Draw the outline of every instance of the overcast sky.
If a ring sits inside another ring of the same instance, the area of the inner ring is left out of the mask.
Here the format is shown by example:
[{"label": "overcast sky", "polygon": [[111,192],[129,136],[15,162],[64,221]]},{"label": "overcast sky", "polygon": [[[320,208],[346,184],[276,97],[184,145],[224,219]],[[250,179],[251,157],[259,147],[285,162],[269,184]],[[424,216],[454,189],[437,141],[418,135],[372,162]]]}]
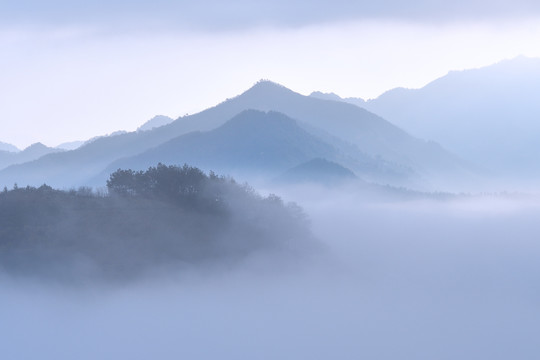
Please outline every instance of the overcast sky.
[{"label": "overcast sky", "polygon": [[198,111],[240,93],[262,78],[273,80],[305,95],[316,90],[366,98],[372,98],[395,86],[420,87],[449,71],[482,66],[519,55],[540,56],[540,1],[397,1],[258,1],[202,1],[192,2],[165,0],[67,1],[49,1],[25,0],[3,4],[0,16],[0,116],[1,125],[0,141],[12,143],[22,148],[38,140],[52,147],[64,141],[80,140],[121,129],[133,130],[154,115],[162,114],[174,117]]}]

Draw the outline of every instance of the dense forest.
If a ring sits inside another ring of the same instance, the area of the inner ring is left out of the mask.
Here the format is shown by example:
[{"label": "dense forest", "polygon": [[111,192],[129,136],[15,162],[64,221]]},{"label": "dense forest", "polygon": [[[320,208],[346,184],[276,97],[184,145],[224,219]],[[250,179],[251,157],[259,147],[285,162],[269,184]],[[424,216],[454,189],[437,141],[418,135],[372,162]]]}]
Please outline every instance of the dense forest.
[{"label": "dense forest", "polygon": [[144,274],[148,271],[204,264],[232,263],[261,250],[289,251],[297,244],[310,238],[306,219],[301,209],[294,204],[286,204],[276,195],[260,196],[246,184],[240,184],[231,178],[204,173],[197,168],[185,165],[181,167],[159,164],[144,171],[118,170],[112,174],[107,182],[107,191],[97,193],[88,188],[66,191],[54,189],[46,185],[39,187],[18,187],[0,192],[0,267],[8,273],[69,280],[85,278],[130,279]]}]

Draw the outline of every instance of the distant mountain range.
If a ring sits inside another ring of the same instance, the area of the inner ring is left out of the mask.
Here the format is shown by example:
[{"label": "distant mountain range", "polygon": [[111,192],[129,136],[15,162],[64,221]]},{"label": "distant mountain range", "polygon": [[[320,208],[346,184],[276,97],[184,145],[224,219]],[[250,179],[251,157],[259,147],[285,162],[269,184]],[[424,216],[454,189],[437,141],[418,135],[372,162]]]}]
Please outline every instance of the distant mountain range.
[{"label": "distant mountain range", "polygon": [[15,152],[21,151],[17,148],[17,147],[11,144],[6,143],[2,142],[0,142],[0,151]]},{"label": "distant mountain range", "polygon": [[0,185],[13,183],[37,185],[44,183],[57,187],[67,187],[87,184],[102,185],[104,174],[118,166],[140,167],[152,165],[159,161],[170,164],[188,164],[225,172],[261,174],[276,176],[290,168],[314,158],[326,158],[351,169],[367,180],[398,185],[424,185],[434,178],[449,179],[449,174],[467,176],[471,171],[464,162],[435,143],[417,139],[380,117],[356,106],[340,102],[323,100],[298,94],[280,85],[267,81],[261,81],[242,94],[197,114],[182,117],[169,124],[148,130],[98,138],[74,150],[45,156],[33,162],[12,166],[0,171]]},{"label": "distant mountain range", "polygon": [[44,145],[40,143],[36,143],[21,151],[14,152],[8,151],[0,151],[0,169],[3,169],[11,165],[16,164],[20,164],[32,161],[38,159],[43,156],[49,154],[60,152],[61,150],[55,148],[51,148]]},{"label": "distant mountain range", "polygon": [[313,93],[313,97],[322,97],[356,104],[376,113],[414,135],[422,138],[435,140],[454,153],[499,176],[519,178],[540,176],[540,144],[538,140],[540,133],[540,59],[520,57],[483,68],[461,71],[453,71],[420,89],[410,89],[398,88],[387,92],[375,99],[366,101],[352,98],[342,99],[334,94]]},{"label": "distant mountain range", "polygon": [[281,113],[271,111],[245,110],[216,129],[204,132],[192,132],[173,139],[159,146],[132,157],[124,158],[114,162],[104,171],[102,177],[119,168],[127,168],[141,170],[159,162],[196,164],[207,171],[211,170],[243,177],[270,178],[290,168],[315,158],[323,158],[347,164],[366,177],[372,179],[391,181],[408,177],[410,172],[379,159],[374,158],[358,151],[353,154],[347,150],[329,143],[303,129],[296,121]]},{"label": "distant mountain range", "polygon": [[201,132],[193,132],[180,136],[135,156],[118,160],[110,165],[106,173],[120,168],[145,169],[158,162],[169,163],[175,163],[182,162],[192,164],[207,170],[214,170],[221,173],[225,171],[229,173],[247,172],[267,175],[272,174],[310,159],[314,156],[318,156],[334,158],[338,156],[338,151],[334,148],[300,128],[295,121],[280,113],[274,112],[267,113],[255,110],[245,110],[217,128],[209,131]]}]

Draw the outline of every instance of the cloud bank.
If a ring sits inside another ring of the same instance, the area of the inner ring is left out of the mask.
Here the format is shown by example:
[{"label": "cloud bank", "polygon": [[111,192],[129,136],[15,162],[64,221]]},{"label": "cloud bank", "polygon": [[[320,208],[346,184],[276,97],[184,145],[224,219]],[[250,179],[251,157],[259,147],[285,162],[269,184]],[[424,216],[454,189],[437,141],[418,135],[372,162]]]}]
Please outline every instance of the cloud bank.
[{"label": "cloud bank", "polygon": [[538,288],[540,247],[537,241],[539,204],[534,201],[483,198],[448,202],[369,203],[348,193],[330,197],[318,196],[307,202],[315,233],[326,243],[327,253],[319,257],[300,259],[292,264],[273,257],[261,257],[225,272],[172,274],[164,279],[125,287],[69,289],[28,282],[0,275],[2,294],[0,304],[2,355],[9,358],[78,359],[171,359],[186,358],[209,359],[422,359],[533,359],[538,352],[539,296]]},{"label": "cloud bank", "polygon": [[540,15],[540,3],[528,0],[489,2],[484,0],[458,1],[453,2],[418,0],[405,2],[397,0],[373,1],[309,1],[305,0],[283,1],[261,1],[239,0],[225,2],[216,0],[195,1],[181,1],[165,0],[149,2],[140,0],[136,1],[117,0],[109,1],[66,1],[60,0],[49,2],[33,0],[24,0],[4,5],[0,17],[3,24],[22,23],[48,25],[68,25],[83,24],[100,27],[159,28],[170,28],[204,30],[243,29],[261,26],[282,27],[294,27],[333,22],[381,19],[411,22],[467,21],[531,17]]}]

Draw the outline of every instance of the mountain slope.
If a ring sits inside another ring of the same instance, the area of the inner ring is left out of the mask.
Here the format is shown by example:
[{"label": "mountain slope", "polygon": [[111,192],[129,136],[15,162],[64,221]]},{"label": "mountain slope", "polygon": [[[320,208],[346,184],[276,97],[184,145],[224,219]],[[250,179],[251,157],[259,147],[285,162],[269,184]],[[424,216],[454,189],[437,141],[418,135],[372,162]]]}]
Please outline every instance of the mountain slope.
[{"label": "mountain slope", "polygon": [[151,130],[158,127],[166,125],[174,121],[175,120],[171,118],[163,115],[157,115],[151,119],[144,123],[144,124],[137,128],[137,131],[146,131]]},{"label": "mountain slope", "polygon": [[365,104],[366,108],[377,113],[417,136],[436,140],[444,146],[457,154],[499,174],[519,177],[525,175],[540,176],[540,145],[538,138],[540,131],[540,59],[519,57],[483,68],[449,73],[420,89],[394,89]]},{"label": "mountain slope", "polygon": [[15,152],[19,152],[20,150],[15,146],[11,144],[3,142],[0,142],[0,151]]},{"label": "mountain slope", "polygon": [[179,131],[206,130],[214,128],[224,122],[222,115],[226,113],[230,117],[245,109],[254,109],[264,111],[277,111],[287,115],[303,124],[323,130],[328,133],[355,145],[361,151],[372,156],[378,156],[386,160],[408,166],[425,173],[436,171],[456,171],[463,168],[464,164],[456,157],[442,149],[438,144],[417,139],[378,116],[354,105],[332,101],[328,101],[298,94],[280,85],[267,81],[261,81],[244,93],[217,106],[190,117],[184,118],[157,130],[174,132]]},{"label": "mountain slope", "polygon": [[327,100],[339,101],[348,103],[361,107],[365,107],[366,101],[361,98],[351,97],[346,98],[342,98],[338,95],[334,93],[325,93],[318,91],[314,91],[316,92],[313,92],[308,96],[320,99]]},{"label": "mountain slope", "polygon": [[57,149],[68,150],[74,150],[78,148],[84,144],[86,142],[84,141],[68,141],[70,142],[65,142],[60,144],[56,146]]},{"label": "mountain slope", "polygon": [[121,158],[137,155],[177,137],[195,131],[206,131],[215,129],[246,109],[281,112],[298,121],[300,125],[310,132],[322,132],[351,144],[355,151],[380,160],[385,163],[391,163],[398,167],[407,168],[424,175],[439,172],[459,172],[463,170],[463,164],[454,156],[448,153],[436,144],[416,139],[378,116],[356,106],[333,101],[327,101],[301,95],[274,83],[264,81],[258,83],[247,91],[214,107],[193,115],[182,117],[170,124],[145,131],[100,138],[73,151],[49,155],[31,164],[24,164],[11,167],[0,172],[0,183],[40,184],[44,182],[58,187],[75,186],[83,184],[100,172],[111,163]]},{"label": "mountain slope", "polygon": [[312,183],[326,185],[338,185],[350,181],[358,179],[354,173],[349,169],[344,167],[337,163],[321,158],[316,158],[289,169],[277,178],[277,181],[281,183]]},{"label": "mountain slope", "polygon": [[159,145],[175,136],[173,134],[167,133],[154,134],[150,131],[136,133],[135,132],[113,136],[100,137],[86,143],[75,150],[45,155],[38,160],[10,166],[0,171],[0,184],[9,186],[16,182],[20,184],[38,186],[44,183],[60,188],[67,187],[74,187],[86,184],[112,162],[120,158],[133,155]]},{"label": "mountain slope", "polygon": [[292,119],[281,113],[246,110],[216,129],[205,132],[193,132],[176,138],[136,156],[118,160],[107,168],[102,177],[119,168],[144,169],[158,162],[169,164],[180,164],[187,163],[204,169],[249,177],[272,177],[290,168],[315,158],[325,158],[345,162],[357,168],[363,175],[381,180],[392,172],[394,176],[406,177],[409,173],[400,173],[401,169],[393,169],[387,164],[385,169],[381,161],[357,152],[353,158],[343,153],[337,148],[310,134],[303,129]]},{"label": "mountain slope", "polygon": [[48,147],[40,143],[36,143],[31,145],[22,151],[14,152],[0,151],[0,170],[14,164],[19,164],[35,160],[45,155],[62,151],[63,150]]}]

